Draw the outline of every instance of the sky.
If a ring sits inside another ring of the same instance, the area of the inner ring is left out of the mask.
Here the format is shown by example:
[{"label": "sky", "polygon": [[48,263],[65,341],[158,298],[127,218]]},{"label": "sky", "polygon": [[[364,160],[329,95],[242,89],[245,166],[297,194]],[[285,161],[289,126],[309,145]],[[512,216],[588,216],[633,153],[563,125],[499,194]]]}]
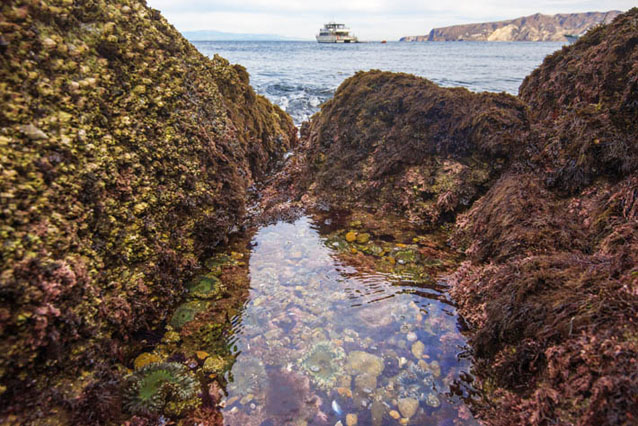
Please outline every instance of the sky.
[{"label": "sky", "polygon": [[539,12],[546,14],[618,10],[625,11],[636,5],[636,0],[491,0],[483,1],[471,0],[301,0],[146,0],[150,6],[159,10],[179,31],[212,30],[235,33],[274,34],[302,39],[312,39],[322,25],[333,20],[347,24],[361,40],[396,40],[403,36],[427,34],[434,27],[517,18]]}]

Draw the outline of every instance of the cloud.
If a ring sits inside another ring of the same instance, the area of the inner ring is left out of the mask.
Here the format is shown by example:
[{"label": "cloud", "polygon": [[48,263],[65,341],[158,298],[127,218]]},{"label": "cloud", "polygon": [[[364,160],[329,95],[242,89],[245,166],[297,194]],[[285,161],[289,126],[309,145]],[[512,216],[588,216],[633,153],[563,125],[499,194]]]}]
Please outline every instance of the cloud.
[{"label": "cloud", "polygon": [[246,0],[242,1],[224,0],[147,0],[150,6],[158,9],[181,31],[205,29],[239,33],[269,33],[310,39],[322,24],[332,19],[343,21],[355,30],[362,39],[396,39],[403,35],[424,34],[434,27],[466,23],[516,18],[538,12],[549,14],[570,12],[603,11],[614,9],[626,10],[634,6],[634,0],[538,0],[534,2],[519,0],[490,0],[486,1],[466,0],[428,0],[424,1],[406,0],[331,0],[309,1],[271,0]]}]

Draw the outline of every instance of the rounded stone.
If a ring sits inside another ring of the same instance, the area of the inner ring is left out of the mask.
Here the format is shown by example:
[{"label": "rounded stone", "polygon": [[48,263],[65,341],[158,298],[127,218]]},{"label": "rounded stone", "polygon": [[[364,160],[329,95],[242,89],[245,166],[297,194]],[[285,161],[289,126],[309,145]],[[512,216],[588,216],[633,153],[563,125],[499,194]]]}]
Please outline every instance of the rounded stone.
[{"label": "rounded stone", "polygon": [[418,408],[419,404],[418,400],[411,398],[403,398],[398,400],[398,405],[399,411],[401,415],[407,418],[414,416]]},{"label": "rounded stone", "polygon": [[353,351],[348,356],[346,366],[348,373],[353,375],[366,374],[375,377],[379,376],[384,369],[385,366],[382,358],[366,352],[360,351]]},{"label": "rounded stone", "polygon": [[354,426],[358,424],[358,418],[357,414],[347,414],[346,417],[346,426]]},{"label": "rounded stone", "polygon": [[421,359],[424,353],[425,349],[425,345],[420,341],[417,341],[412,345],[411,350],[412,354],[418,359]]}]

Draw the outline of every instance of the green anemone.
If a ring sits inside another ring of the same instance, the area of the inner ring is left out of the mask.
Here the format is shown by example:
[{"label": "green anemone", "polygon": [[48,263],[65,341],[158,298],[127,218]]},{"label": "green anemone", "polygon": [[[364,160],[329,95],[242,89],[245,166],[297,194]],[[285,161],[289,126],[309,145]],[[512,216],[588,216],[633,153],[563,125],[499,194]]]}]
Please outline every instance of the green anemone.
[{"label": "green anemone", "polygon": [[196,278],[195,280],[188,285],[189,295],[194,298],[203,299],[210,299],[217,298],[221,295],[222,287],[222,283],[218,278],[211,274],[205,276]]},{"label": "green anemone", "polygon": [[178,363],[153,363],[145,366],[128,376],[125,382],[124,397],[124,407],[132,414],[146,416],[162,414],[165,406],[170,403],[180,403],[197,398],[198,383],[185,366]]},{"label": "green anemone", "polygon": [[323,389],[327,390],[334,386],[342,368],[342,361],[345,356],[343,349],[334,345],[328,341],[324,341],[316,344],[304,355],[300,362],[302,368],[306,370],[317,386]]},{"label": "green anemone", "polygon": [[207,302],[197,301],[191,301],[181,304],[175,311],[172,316],[170,321],[170,325],[174,328],[179,330],[186,324],[191,321],[194,320],[197,314],[206,310],[207,306]]}]

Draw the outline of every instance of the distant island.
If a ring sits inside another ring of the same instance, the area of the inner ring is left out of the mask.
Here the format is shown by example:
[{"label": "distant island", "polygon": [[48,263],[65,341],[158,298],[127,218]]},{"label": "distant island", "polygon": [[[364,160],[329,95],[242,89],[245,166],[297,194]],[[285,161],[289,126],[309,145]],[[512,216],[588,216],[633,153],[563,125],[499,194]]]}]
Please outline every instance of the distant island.
[{"label": "distant island", "polygon": [[297,40],[299,39],[272,34],[259,34],[237,33],[232,33],[210,30],[198,30],[196,31],[186,31],[182,33],[184,37],[190,41],[288,41]]},{"label": "distant island", "polygon": [[432,29],[428,35],[409,36],[401,38],[400,41],[405,42],[440,41],[564,41],[567,34],[583,34],[589,29],[602,23],[609,23],[622,12],[619,11],[611,11],[607,12],[594,12],[550,15],[536,14],[511,20],[485,23],[458,25]]}]

